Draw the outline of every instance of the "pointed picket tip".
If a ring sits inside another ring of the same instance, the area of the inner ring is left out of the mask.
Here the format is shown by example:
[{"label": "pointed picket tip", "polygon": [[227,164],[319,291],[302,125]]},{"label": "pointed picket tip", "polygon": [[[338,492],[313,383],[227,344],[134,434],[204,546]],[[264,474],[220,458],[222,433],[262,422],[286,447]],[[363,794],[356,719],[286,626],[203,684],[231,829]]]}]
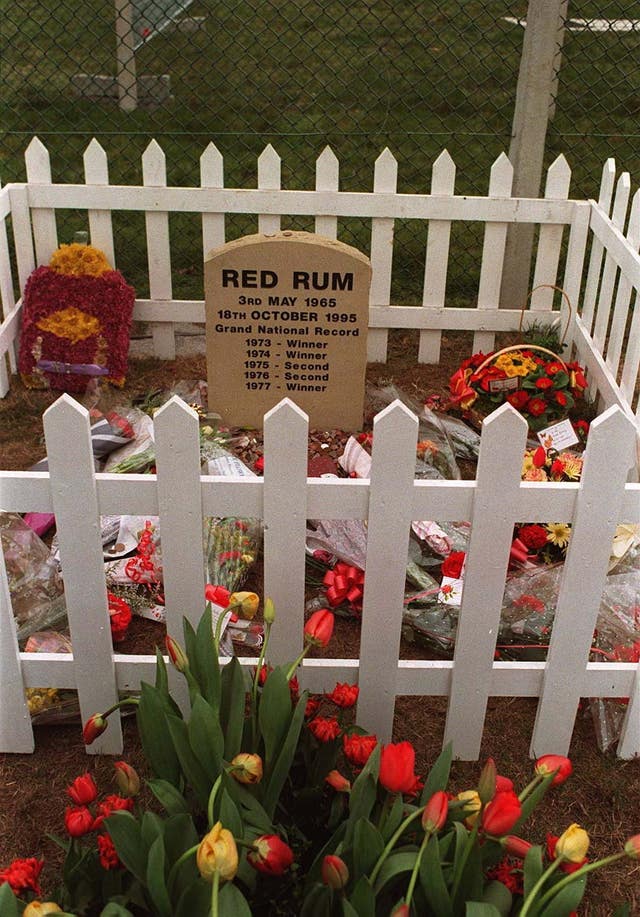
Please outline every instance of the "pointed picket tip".
[{"label": "pointed picket tip", "polygon": [[[591,422],[590,426],[589,435],[602,433],[606,437],[607,441],[616,443],[616,451],[618,451],[618,445],[628,438],[631,444],[637,432],[634,421],[617,405],[612,405]],[[616,439],[620,436],[620,440]]]},{"label": "pointed picket tip", "polygon": [[434,161],[432,167],[432,172],[439,171],[452,171],[455,175],[456,167],[455,162],[446,148],[445,147]]},{"label": "pointed picket tip", "polygon": [[216,187],[224,187],[224,160],[222,154],[213,142],[210,142],[203,151],[199,159],[200,167],[201,184]]},{"label": "pointed picket tip", "polygon": [[603,168],[599,193],[598,202],[608,213],[615,181],[616,169],[615,159],[611,157],[605,161]]},{"label": "pointed picket tip", "polygon": [[418,426],[418,418],[402,401],[396,399],[374,417],[373,424],[374,429],[380,429],[388,424],[400,425],[413,428]]},{"label": "pointed picket tip", "polygon": [[71,417],[89,418],[89,411],[75,399],[71,397],[68,393],[64,393],[51,405],[45,411],[43,415],[43,423],[55,422],[56,418]]},{"label": "pointed picket tip", "polygon": [[446,147],[441,152],[432,165],[431,194],[453,194],[456,174],[456,165]]},{"label": "pointed picket tip", "polygon": [[393,171],[397,174],[398,162],[396,158],[389,148],[385,147],[376,159],[375,162],[375,167],[376,171],[383,171],[389,173]]},{"label": "pointed picket tip", "polygon": [[264,415],[264,422],[265,426],[277,419],[285,422],[288,418],[295,419],[296,422],[300,421],[307,425],[309,421],[308,415],[296,404],[290,398],[285,397],[272,408]]},{"label": "pointed picket tip", "polygon": [[564,155],[560,154],[548,168],[545,190],[545,196],[566,197],[568,194],[572,171]]},{"label": "pointed picket tip", "polygon": [[494,195],[499,194],[509,196],[511,193],[513,178],[513,166],[505,152],[502,152],[496,159],[493,164],[490,171],[490,179],[489,194]]},{"label": "pointed picket tip", "polygon": [[25,150],[25,162],[27,170],[27,176],[29,181],[50,180],[51,175],[50,158],[49,151],[38,137],[34,136]]},{"label": "pointed picket tip", "polygon": [[482,420],[482,431],[489,430],[511,431],[511,435],[515,436],[522,432],[526,435],[528,428],[528,424],[522,415],[508,403],[505,403],[499,407]]},{"label": "pointed picket tip", "polygon": [[199,425],[198,415],[196,411],[182,399],[178,396],[174,395],[154,413],[154,423],[167,424],[181,421],[186,417],[189,423],[194,422]]},{"label": "pointed picket tip", "polygon": [[281,158],[271,143],[268,143],[258,157],[258,164],[274,162],[281,163]]},{"label": "pointed picket tip", "polygon": [[[322,181],[325,185],[330,183],[337,188],[339,175],[339,160],[331,147],[327,144],[316,159],[316,173],[317,181]],[[327,190],[326,187],[322,190]]]},{"label": "pointed picket tip", "polygon": [[152,138],[142,155],[143,179],[146,184],[162,183],[166,182],[166,158],[164,152],[156,140]]},{"label": "pointed picket tip", "polygon": [[96,138],[94,137],[87,146],[83,154],[83,163],[87,180],[99,178],[108,184],[108,161],[106,152]]}]

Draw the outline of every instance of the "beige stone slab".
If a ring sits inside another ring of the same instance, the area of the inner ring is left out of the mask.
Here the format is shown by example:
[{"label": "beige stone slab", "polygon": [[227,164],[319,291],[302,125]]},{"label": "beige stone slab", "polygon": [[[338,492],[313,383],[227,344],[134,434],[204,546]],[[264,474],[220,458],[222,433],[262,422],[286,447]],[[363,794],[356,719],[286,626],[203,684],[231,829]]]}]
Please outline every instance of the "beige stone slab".
[{"label": "beige stone slab", "polygon": [[283,398],[288,397],[309,414],[311,426],[360,430],[362,425],[371,266],[365,255],[348,245],[310,233],[286,231],[270,235],[258,234],[237,239],[210,253],[205,260],[205,287],[208,385],[210,408],[218,412],[228,424],[261,428],[263,415]]}]

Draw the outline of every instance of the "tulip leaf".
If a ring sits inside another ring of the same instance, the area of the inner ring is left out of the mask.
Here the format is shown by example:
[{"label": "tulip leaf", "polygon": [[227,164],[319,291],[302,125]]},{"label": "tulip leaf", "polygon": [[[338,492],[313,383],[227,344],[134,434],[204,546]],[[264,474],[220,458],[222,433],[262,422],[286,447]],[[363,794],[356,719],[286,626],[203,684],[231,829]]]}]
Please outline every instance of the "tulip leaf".
[{"label": "tulip leaf", "polygon": [[143,843],[148,850],[157,838],[163,836],[164,822],[157,814],[147,810],[142,815],[140,823],[141,827],[141,835]]},{"label": "tulip leaf", "polygon": [[[263,805],[269,817],[273,818],[274,812],[290,770],[298,745],[298,741],[303,723],[306,706],[306,694],[303,694],[295,708],[289,727],[276,760],[271,769],[263,800]],[[264,702],[264,694],[261,701],[261,712]],[[267,686],[274,672],[272,673],[267,680]]]},{"label": "tulip leaf", "polygon": [[375,913],[375,895],[371,884],[367,876],[361,875],[355,885],[349,900],[355,911],[359,917],[374,917]]},{"label": "tulip leaf", "polygon": [[384,847],[383,837],[378,830],[368,819],[363,817],[356,822],[353,834],[353,851],[354,875],[367,875],[372,870],[383,851]]},{"label": "tulip leaf", "polygon": [[550,787],[555,775],[552,773],[546,776],[522,802],[521,813],[519,819],[513,827],[511,833],[516,834],[520,834],[520,829],[526,820],[542,799]]},{"label": "tulip leaf", "polygon": [[389,812],[382,828],[382,835],[385,843],[391,838],[403,820],[403,816],[409,814],[403,800],[402,793],[396,794]]},{"label": "tulip leaf", "polygon": [[155,776],[165,780],[177,787],[180,787],[180,765],[174,748],[171,742],[167,740],[167,729],[165,717],[166,707],[162,700],[161,692],[142,681],[140,699],[137,709],[137,722],[139,735],[145,756],[149,763]]},{"label": "tulip leaf", "polygon": [[220,805],[218,819],[235,837],[242,837],[244,830],[243,823],[237,807],[235,803],[225,788],[220,795]]},{"label": "tulip leaf", "polygon": [[305,879],[305,890],[307,894],[310,892],[311,888],[315,882],[320,882],[321,876],[321,866],[325,855],[337,852],[341,845],[345,834],[346,826],[346,822],[342,822],[330,838],[318,852],[310,868],[307,872]]},{"label": "tulip leaf", "polygon": [[223,776],[222,785],[230,796],[240,808],[242,819],[260,833],[273,833],[273,824],[260,802],[256,799],[248,789],[240,784],[225,772]]},{"label": "tulip leaf", "polygon": [[5,917],[19,917],[18,905],[17,900],[8,882],[3,882],[0,886],[0,913]]},{"label": "tulip leaf", "polygon": [[225,736],[224,758],[231,760],[240,752],[244,725],[245,699],[245,689],[244,676],[238,659],[234,656],[224,668],[221,675],[221,698],[220,719],[222,730]]},{"label": "tulip leaf", "polygon": [[452,759],[452,744],[450,741],[442,751],[431,769],[426,779],[420,798],[420,806],[424,806],[435,792],[446,790],[449,781],[449,777]]},{"label": "tulip leaf", "polygon": [[258,720],[265,747],[265,771],[270,771],[287,732],[291,718],[291,696],[286,674],[281,667],[276,667],[268,676],[264,685],[259,703]]},{"label": "tulip leaf", "polygon": [[196,695],[193,702],[188,728],[189,741],[193,752],[212,783],[216,780],[223,768],[224,737],[220,726],[217,709],[211,706],[202,695]]},{"label": "tulip leaf", "polygon": [[480,901],[482,898],[484,880],[480,847],[476,841],[471,847],[468,853],[466,861],[462,869],[458,890],[453,902],[454,911],[458,911],[463,903],[470,900]]},{"label": "tulip leaf", "polygon": [[485,887],[483,895],[483,901],[494,906],[502,917],[507,917],[511,914],[511,910],[513,901],[513,895],[506,885],[498,880],[493,880]]},{"label": "tulip leaf", "polygon": [[156,670],[155,687],[157,691],[169,695],[169,691],[167,667],[160,649],[156,646]]},{"label": "tulip leaf", "polygon": [[524,861],[524,898],[526,898],[542,874],[543,870],[542,855],[542,848],[539,846],[534,846],[527,851]]},{"label": "tulip leaf", "polygon": [[501,917],[501,912],[493,905],[494,904],[474,901],[466,901],[465,917]]},{"label": "tulip leaf", "polygon": [[562,917],[576,910],[585,894],[587,877],[583,875],[577,878],[561,888],[551,899],[549,903],[540,912],[540,917]]},{"label": "tulip leaf", "polygon": [[189,620],[183,616],[183,626],[184,648],[187,657],[189,661],[189,666],[193,675],[199,683],[199,674],[198,660],[196,650],[196,634],[194,629]]},{"label": "tulip leaf", "polygon": [[164,841],[167,869],[172,878],[168,890],[172,900],[179,899],[180,895],[199,877],[196,861],[196,851],[182,862],[172,876],[171,869],[184,853],[197,845],[200,839],[191,817],[185,814],[168,817],[165,823]]},{"label": "tulip leaf", "polygon": [[146,884],[146,860],[147,856],[146,849],[143,843],[141,828],[137,820],[131,813],[122,810],[114,812],[106,818],[103,824],[112,840],[119,858],[128,870],[142,883]]},{"label": "tulip leaf", "polygon": [[412,850],[391,854],[385,861],[378,875],[375,885],[375,891],[377,895],[383,887],[403,873],[412,872],[415,863],[417,852],[417,847]]},{"label": "tulip leaf", "polygon": [[341,904],[343,917],[359,917],[358,912],[346,898],[343,898]]},{"label": "tulip leaf", "polygon": [[185,890],[180,897],[175,912],[175,917],[195,917],[195,915],[209,915],[211,907],[211,885],[203,880],[202,878],[198,878],[190,885]]},{"label": "tulip leaf", "polygon": [[345,841],[348,846],[352,845],[355,826],[359,819],[369,817],[376,801],[377,795],[377,785],[372,775],[368,774],[363,781],[359,777],[352,790],[350,797],[350,812],[347,827]]},{"label": "tulip leaf", "polygon": [[211,782],[194,754],[189,742],[188,729],[187,725],[183,720],[176,717],[167,715],[166,720],[169,733],[183,773],[187,782],[193,790],[201,806],[206,809],[211,788]]},{"label": "tulip leaf", "polygon": [[251,917],[252,912],[246,899],[238,887],[234,883],[230,882],[222,886],[219,895],[219,907],[220,913],[226,917]]},{"label": "tulip leaf", "polygon": [[216,711],[216,720],[220,704],[221,677],[219,662],[213,638],[211,605],[207,602],[207,608],[201,618],[197,629],[195,641],[195,658],[197,665],[199,686],[203,696]]},{"label": "tulip leaf", "polygon": [[316,884],[311,889],[306,896],[300,913],[300,917],[330,917],[332,908],[332,890],[325,886]]},{"label": "tulip leaf", "polygon": [[145,781],[150,790],[169,815],[174,815],[189,812],[188,805],[182,793],[172,784],[165,780],[157,778]]},{"label": "tulip leaf", "polygon": [[432,835],[429,840],[424,851],[420,865],[419,876],[421,886],[431,910],[440,917],[450,917],[453,913],[450,895],[443,875],[440,844],[436,835]]},{"label": "tulip leaf", "polygon": [[[116,902],[111,901],[100,912],[99,917],[133,917],[133,914],[130,910]],[[68,917],[68,915],[60,914],[59,917]]]},{"label": "tulip leaf", "polygon": [[147,864],[147,887],[158,917],[172,917],[172,908],[165,881],[165,851],[161,834],[152,844],[149,850]]}]

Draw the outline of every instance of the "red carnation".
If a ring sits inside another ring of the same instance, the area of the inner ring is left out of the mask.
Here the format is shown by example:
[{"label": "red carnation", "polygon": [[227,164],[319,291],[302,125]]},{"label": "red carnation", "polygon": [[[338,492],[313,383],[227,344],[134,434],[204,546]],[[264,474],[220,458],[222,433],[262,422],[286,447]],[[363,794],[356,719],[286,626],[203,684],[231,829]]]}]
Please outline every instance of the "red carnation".
[{"label": "red carnation", "polygon": [[544,547],[547,543],[547,532],[542,526],[535,524],[529,524],[521,527],[518,531],[518,537],[526,547],[533,551],[537,551]]},{"label": "red carnation", "polygon": [[340,735],[341,731],[340,725],[335,717],[327,718],[318,716],[311,720],[308,725],[309,729],[317,740],[324,743],[334,740]]},{"label": "red carnation", "polygon": [[348,708],[354,706],[357,700],[359,692],[359,685],[351,685],[347,683],[337,683],[333,691],[326,698],[341,708]]},{"label": "red carnation", "polygon": [[443,576],[447,576],[456,579],[460,578],[466,557],[466,553],[462,551],[452,552],[442,561],[441,570]]},{"label": "red carnation", "polygon": [[359,766],[364,766],[377,744],[377,737],[374,735],[360,735],[356,734],[346,735],[343,735],[343,749],[346,757],[352,765]]}]

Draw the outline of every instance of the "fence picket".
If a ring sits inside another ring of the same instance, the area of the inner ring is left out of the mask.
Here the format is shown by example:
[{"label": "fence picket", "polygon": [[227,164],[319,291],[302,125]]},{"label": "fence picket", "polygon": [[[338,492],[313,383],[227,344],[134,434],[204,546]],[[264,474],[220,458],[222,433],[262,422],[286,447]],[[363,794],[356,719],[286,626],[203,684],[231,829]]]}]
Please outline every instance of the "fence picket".
[{"label": "fence picket", "polygon": [[[37,262],[38,266],[48,263],[53,253],[58,247],[58,239],[55,212],[53,208],[32,208],[31,217]],[[27,148],[25,155],[25,162],[28,184],[51,184],[52,180],[49,152],[39,138],[34,137]]]},{"label": "fence picket", "polygon": [[277,617],[282,623],[274,628],[271,638],[269,655],[278,664],[292,661],[301,652],[304,614],[306,506],[308,416],[289,399],[285,398],[264,416],[264,445],[265,471],[263,495],[264,504],[264,596],[273,600]]},{"label": "fence picket", "polygon": [[[451,221],[442,221],[430,220],[428,227],[422,305],[431,308],[445,308],[445,302],[451,228]],[[453,196],[454,191],[456,168],[454,161],[445,148],[440,154],[433,164],[430,194],[438,196]],[[421,331],[419,339],[418,363],[438,363],[440,359],[441,331]]]},{"label": "fence picket", "polygon": [[35,746],[30,714],[27,706],[11,600],[3,550],[0,542],[0,658],[2,677],[2,702],[0,706],[0,752],[31,753]]},{"label": "fence picket", "polygon": [[[14,309],[16,303],[15,298],[6,224],[5,219],[0,219],[0,297],[3,319],[7,320]],[[9,390],[9,381],[4,354],[0,353],[0,397],[5,397]],[[13,341],[6,350],[9,358],[9,369],[12,374],[17,372],[17,343],[15,337]],[[8,197],[9,192],[5,190],[2,195]]]},{"label": "fence picket", "polygon": [[[540,226],[537,252],[530,305],[531,312],[553,310],[554,291],[547,287],[536,289],[541,284],[556,285],[563,234],[565,226],[548,224]],[[546,200],[568,199],[571,170],[564,156],[560,154],[548,169],[544,196]]]},{"label": "fence picket", "polygon": [[406,570],[406,564],[411,518],[412,494],[418,426],[417,417],[399,401],[395,401],[374,418],[373,443],[367,535],[366,571],[363,601],[359,678],[360,692],[357,708],[357,719],[360,725],[377,735],[380,741],[389,741],[392,735]]},{"label": "fence picket", "polygon": [[591,425],[566,559],[558,596],[555,616],[531,745],[532,756],[547,753],[568,754],[580,693],[582,677],[586,666],[594,632],[615,529],[621,519],[621,501],[628,472],[633,462],[634,425],[616,405],[598,417]]},{"label": "fence picket", "polygon": [[[281,158],[271,144],[268,144],[258,158],[258,190],[281,190]],[[258,232],[265,234],[271,234],[278,233],[281,228],[281,219],[279,215],[273,214],[259,214],[258,219]]]},{"label": "fence picket", "polygon": [[630,759],[640,757],[640,664],[635,678],[634,687],[630,695],[626,713],[617,749],[617,757],[624,759]]},{"label": "fence picket", "polygon": [[[606,336],[609,323],[613,293],[618,269],[616,262],[608,253],[605,258],[596,312],[596,317],[593,335],[594,344],[600,352],[604,352]],[[625,222],[630,192],[630,178],[629,173],[625,172],[620,177],[617,184],[611,219],[614,226],[623,232]]]},{"label": "fence picket", "polygon": [[[615,377],[618,370],[625,334],[632,292],[632,284],[622,271],[619,276],[605,362]],[[637,190],[633,198],[627,233],[627,240],[636,252],[640,249],[640,190]]]},{"label": "fence picket", "polygon": [[466,760],[474,760],[479,756],[507,570],[515,520],[517,495],[521,485],[521,465],[526,443],[527,424],[523,417],[508,404],[504,404],[483,421],[469,544],[465,566],[464,587],[455,644],[454,663],[445,731],[445,742],[452,741],[454,756]]},{"label": "fence picket", "polygon": [[167,630],[174,636],[181,635],[183,616],[196,626],[204,610],[203,520],[201,494],[199,446],[199,424],[196,412],[175,395],[154,414],[154,430],[156,453],[158,498],[163,565],[163,577]]},{"label": "fence picket", "polygon": [[575,322],[582,284],[583,271],[589,232],[589,225],[591,213],[590,205],[586,202],[580,202],[575,205],[574,215],[569,236],[563,281],[562,286],[571,304],[571,314],[563,296],[562,298],[560,316],[561,333],[565,335],[565,342],[570,349],[575,336]]},{"label": "fence picket", "polygon": [[[224,188],[224,163],[222,154],[211,141],[200,157],[200,179],[201,187],[214,188]],[[223,245],[226,239],[225,228],[225,213],[202,213],[202,222],[203,255],[205,260],[213,250]]]},{"label": "fence picket", "polygon": [[[110,265],[115,269],[116,265],[111,211],[95,210],[89,209],[88,214],[90,240],[92,245],[103,251]],[[83,155],[85,181],[87,185],[109,186],[108,164],[106,152],[97,140],[93,138],[87,147]]]},{"label": "fence picket", "polygon": [[28,190],[26,185],[19,185],[11,188],[10,193],[14,248],[17,264],[19,287],[23,291],[29,276],[36,266],[31,227]]},{"label": "fence picket", "polygon": [[[66,393],[44,412],[43,421],[51,481],[51,495],[56,519],[67,612],[70,628],[74,659],[74,670],[82,721],[86,721],[92,714],[106,710],[118,701],[111,634],[108,611],[99,513],[88,411]],[[87,750],[92,754],[114,754],[122,751],[122,733],[118,714],[111,717],[110,728]],[[69,460],[69,445],[73,443],[73,461]],[[78,557],[82,558],[82,564],[75,562]]]},{"label": "fence picket", "polygon": [[[600,276],[604,254],[604,246],[597,238],[592,237],[591,251],[587,276],[582,304],[581,317],[586,329],[587,333],[591,333],[595,307],[600,280]],[[616,167],[614,159],[610,158],[604,163],[598,200],[598,205],[607,216],[610,212],[615,182]]]},{"label": "fence picket", "polygon": [[[171,261],[168,211],[155,212],[145,212],[145,219],[148,259],[150,296],[151,300],[172,300],[172,288]],[[142,155],[143,184],[147,187],[166,187],[166,167],[165,154],[156,141],[152,140]],[[168,322],[156,322],[151,324],[154,352],[156,357],[171,360],[175,358],[175,336],[173,324]]]},{"label": "fence picket", "polygon": [[[487,223],[485,228],[477,306],[479,310],[497,308],[499,303],[508,223]],[[492,166],[488,194],[489,198],[507,198],[511,196],[513,180],[513,168],[505,153],[501,153]],[[494,349],[495,336],[492,332],[476,331],[473,340],[473,352],[488,352]]]},{"label": "fence picket", "polygon": [[[373,218],[371,225],[371,256],[372,272],[370,294],[370,305],[385,306],[390,304],[393,253],[394,219],[384,218]],[[373,193],[396,193],[398,162],[389,149],[385,148],[375,161]],[[373,362],[386,362],[387,352],[388,330],[384,328],[370,328],[367,341],[368,361]]]},{"label": "fence picket", "polygon": [[[638,376],[640,371],[640,296],[636,290],[633,314],[629,330],[620,387],[625,398],[631,403],[633,398]],[[637,405],[640,411],[640,398]]]},{"label": "fence picket", "polygon": [[[317,191],[339,191],[339,161],[331,148],[326,146],[316,160],[316,174],[315,187]],[[328,215],[318,215],[315,219],[315,232],[331,239],[337,239],[337,230],[338,224],[337,217]]]}]

